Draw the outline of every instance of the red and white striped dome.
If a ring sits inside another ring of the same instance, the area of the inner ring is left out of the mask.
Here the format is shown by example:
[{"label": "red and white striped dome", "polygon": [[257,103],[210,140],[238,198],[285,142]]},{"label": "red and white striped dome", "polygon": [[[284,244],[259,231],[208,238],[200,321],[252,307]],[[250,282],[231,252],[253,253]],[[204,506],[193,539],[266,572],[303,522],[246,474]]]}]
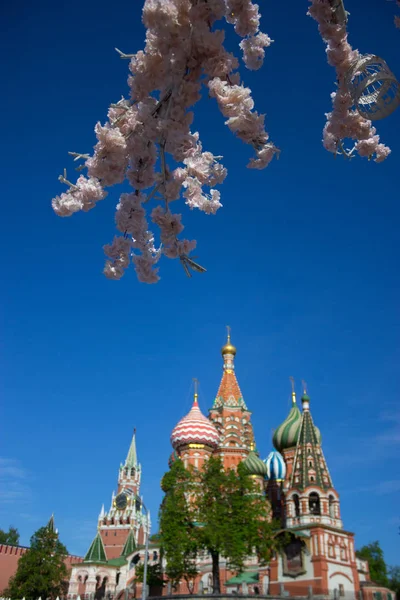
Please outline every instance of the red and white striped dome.
[{"label": "red and white striped dome", "polygon": [[220,439],[219,433],[213,424],[200,412],[196,396],[193,405],[189,413],[179,421],[172,432],[171,437],[171,443],[175,450],[181,446],[192,443],[203,444],[215,448],[218,446]]}]

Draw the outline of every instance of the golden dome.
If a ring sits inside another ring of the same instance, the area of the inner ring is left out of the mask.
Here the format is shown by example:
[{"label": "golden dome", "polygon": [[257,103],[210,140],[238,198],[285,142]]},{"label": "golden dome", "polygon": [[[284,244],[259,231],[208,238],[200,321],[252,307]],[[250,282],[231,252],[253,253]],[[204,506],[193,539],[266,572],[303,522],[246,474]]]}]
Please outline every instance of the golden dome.
[{"label": "golden dome", "polygon": [[228,331],[227,339],[227,343],[222,347],[221,352],[223,356],[226,354],[231,354],[235,356],[237,351],[235,346],[231,344],[230,335],[230,329],[231,328],[227,327]]}]

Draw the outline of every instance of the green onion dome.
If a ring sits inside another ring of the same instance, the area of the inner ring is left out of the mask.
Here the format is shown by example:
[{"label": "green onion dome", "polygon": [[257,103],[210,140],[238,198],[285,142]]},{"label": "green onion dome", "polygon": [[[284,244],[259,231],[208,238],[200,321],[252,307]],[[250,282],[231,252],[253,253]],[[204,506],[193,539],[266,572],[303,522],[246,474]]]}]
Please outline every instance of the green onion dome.
[{"label": "green onion dome", "polygon": [[295,447],[297,443],[301,424],[301,414],[294,397],[292,407],[287,418],[275,431],[273,437],[273,444],[276,450],[281,451],[290,448]]},{"label": "green onion dome", "polygon": [[242,463],[248,472],[249,474],[264,477],[267,475],[268,471],[266,464],[262,461],[254,450],[251,450],[247,457]]}]

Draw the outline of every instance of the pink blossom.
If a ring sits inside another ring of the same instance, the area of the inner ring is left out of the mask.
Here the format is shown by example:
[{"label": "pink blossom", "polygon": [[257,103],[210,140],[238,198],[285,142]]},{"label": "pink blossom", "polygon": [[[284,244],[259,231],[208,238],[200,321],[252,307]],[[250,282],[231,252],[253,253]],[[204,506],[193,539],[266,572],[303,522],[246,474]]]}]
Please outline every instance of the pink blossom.
[{"label": "pink blossom", "polygon": [[104,274],[111,279],[120,279],[129,265],[131,250],[131,244],[129,240],[122,237],[115,236],[112,243],[113,244],[104,246],[104,252],[111,260],[106,262],[104,270]]},{"label": "pink blossom", "polygon": [[268,35],[260,32],[255,36],[248,37],[240,42],[240,46],[243,51],[243,59],[247,67],[252,70],[257,70],[262,67],[265,54],[264,48],[269,47],[272,42]]},{"label": "pink blossom", "polygon": [[[169,203],[183,196],[190,209],[197,208],[208,214],[213,214],[221,207],[220,192],[213,188],[223,182],[227,173],[219,158],[202,147],[198,133],[191,130],[194,116],[192,109],[201,98],[202,86],[215,98],[230,130],[242,140],[254,147],[256,157],[249,163],[252,168],[265,168],[277,151],[269,141],[264,125],[264,117],[255,111],[250,89],[241,84],[238,59],[224,48],[225,31],[215,25],[222,18],[233,24],[238,35],[244,38],[241,43],[246,67],[256,69],[262,65],[265,48],[271,44],[270,38],[259,30],[260,16],[258,6],[250,0],[211,0],[196,2],[189,0],[145,0],[143,14],[146,36],[144,48],[130,57],[128,83],[130,90],[130,99],[123,98],[108,108],[108,121],[95,127],[97,142],[92,156],[83,155],[89,178],[80,176],[75,184],[69,184],[71,189],[52,200],[54,211],[61,216],[69,216],[80,210],[87,211],[106,195],[104,188],[127,180],[132,188],[131,193],[122,193],[117,206],[115,220],[117,229],[123,236],[116,237],[111,245],[104,247],[108,258],[104,271],[107,278],[120,279],[129,264],[131,253],[138,279],[150,283],[159,280],[157,264],[162,254],[171,258],[188,255],[196,245],[195,241],[178,239],[183,227],[180,215],[171,213]],[[148,222],[148,205],[153,225],[157,226],[161,246],[156,250],[154,234]]]},{"label": "pink blossom", "polygon": [[346,24],[336,24],[333,17],[334,11],[329,0],[310,0],[311,3],[308,14],[317,21],[320,34],[327,46],[326,51],[329,64],[335,68],[338,82],[338,91],[331,95],[333,107],[332,112],[327,114],[327,121],[323,133],[323,145],[329,151],[336,154],[339,148],[343,151],[343,140],[350,139],[355,141],[353,149],[357,151],[360,156],[369,158],[376,153],[376,162],[381,162],[389,155],[390,149],[380,143],[376,130],[369,120],[364,119],[353,107],[353,101],[347,88],[346,78],[349,70],[359,58],[359,51],[353,50],[347,39]]}]

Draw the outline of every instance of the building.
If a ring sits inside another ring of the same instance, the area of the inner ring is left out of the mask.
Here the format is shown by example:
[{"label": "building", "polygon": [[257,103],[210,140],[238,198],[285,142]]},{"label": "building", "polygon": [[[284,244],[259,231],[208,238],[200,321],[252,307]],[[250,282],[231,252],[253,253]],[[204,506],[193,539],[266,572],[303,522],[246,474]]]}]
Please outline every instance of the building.
[{"label": "building", "polygon": [[[271,516],[280,519],[282,528],[291,533],[291,541],[282,554],[273,558],[267,567],[259,567],[256,557],[250,557],[242,574],[233,573],[222,561],[221,578],[223,592],[230,593],[270,594],[276,596],[317,596],[321,598],[345,597],[350,600],[392,600],[394,593],[371,583],[367,563],[356,558],[353,533],[344,528],[341,518],[339,493],[335,488],[321,445],[321,434],[313,421],[310,398],[304,389],[300,410],[293,385],[291,409],[286,419],[273,433],[273,450],[263,461],[257,452],[250,412],[244,400],[235,372],[236,349],[232,344],[229,336],[222,350],[223,372],[218,391],[208,417],[201,413],[196,391],[191,411],[179,421],[171,435],[173,450],[170,461],[180,458],[185,464],[200,469],[212,455],[219,455],[226,469],[233,469],[242,461],[251,475],[256,478],[271,507]],[[98,532],[82,562],[73,566],[68,595],[70,600],[86,596],[101,599],[105,594],[117,598],[137,597],[141,589],[135,585],[136,566],[144,560],[146,535],[150,530],[150,523],[140,496],[141,467],[137,460],[135,434],[125,462],[120,466],[117,495],[112,495],[110,510],[106,513],[102,507],[98,520]],[[199,574],[190,592],[207,594],[212,592],[211,560],[206,554],[198,558]],[[159,561],[159,549],[155,543],[150,545],[148,555],[150,563]],[[189,592],[183,581],[176,593],[185,594]],[[171,587],[165,586],[164,595]]]}]

